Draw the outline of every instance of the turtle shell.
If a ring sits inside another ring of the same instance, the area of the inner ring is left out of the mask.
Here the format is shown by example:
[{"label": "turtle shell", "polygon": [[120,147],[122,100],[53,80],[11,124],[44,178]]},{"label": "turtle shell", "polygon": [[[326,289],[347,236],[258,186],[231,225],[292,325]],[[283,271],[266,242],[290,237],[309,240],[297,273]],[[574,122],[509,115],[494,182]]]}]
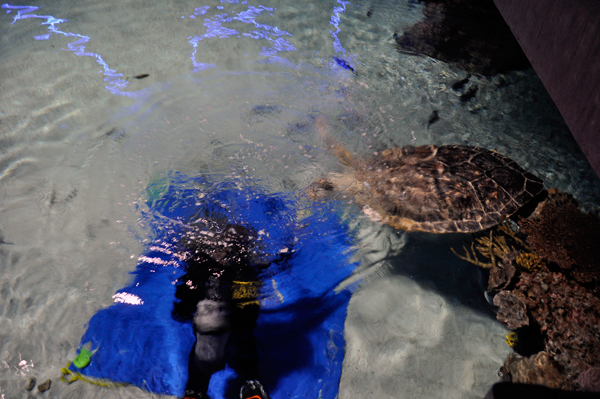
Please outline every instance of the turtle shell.
[{"label": "turtle shell", "polygon": [[500,154],[483,148],[461,145],[449,145],[435,146],[414,146],[389,148],[378,157],[357,168],[356,176],[363,186],[358,195],[363,203],[379,214],[381,221],[399,229],[440,233],[480,231],[496,225],[516,211],[544,190],[543,180],[525,170],[512,160]]}]

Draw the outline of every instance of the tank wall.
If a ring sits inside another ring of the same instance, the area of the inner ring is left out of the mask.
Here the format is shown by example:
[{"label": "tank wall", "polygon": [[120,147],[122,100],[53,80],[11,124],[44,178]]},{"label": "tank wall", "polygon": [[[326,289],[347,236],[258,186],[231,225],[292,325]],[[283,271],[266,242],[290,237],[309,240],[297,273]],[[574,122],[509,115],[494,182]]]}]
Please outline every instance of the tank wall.
[{"label": "tank wall", "polygon": [[598,176],[600,176],[600,3],[596,0],[573,0],[567,1],[545,0],[528,1],[516,0],[493,0],[506,21],[557,106],[575,138]]}]

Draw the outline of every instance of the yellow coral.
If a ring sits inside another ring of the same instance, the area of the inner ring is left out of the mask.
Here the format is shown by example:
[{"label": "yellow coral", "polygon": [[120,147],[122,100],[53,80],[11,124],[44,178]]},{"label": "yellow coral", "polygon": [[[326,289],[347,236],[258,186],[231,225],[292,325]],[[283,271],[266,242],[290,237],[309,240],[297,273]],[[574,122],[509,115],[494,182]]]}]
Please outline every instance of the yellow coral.
[{"label": "yellow coral", "polygon": [[[513,230],[508,222],[505,220],[494,229],[490,233],[489,237],[485,236],[475,238],[476,246],[474,242],[471,245],[471,252],[464,246],[465,255],[459,255],[452,247],[451,249],[454,254],[460,258],[483,268],[492,268],[495,264],[501,260],[504,255],[516,250],[514,246],[509,244],[517,244],[515,245],[528,251],[532,251],[524,241],[517,237],[517,231]],[[489,263],[481,262],[476,255],[479,254],[491,261]],[[532,262],[537,262],[528,258],[525,262],[527,266]],[[539,270],[543,264],[542,262],[540,267],[532,271]],[[519,265],[528,270],[526,266]]]},{"label": "yellow coral", "polygon": [[507,235],[508,236],[518,244],[522,247],[529,251],[531,251],[530,247],[522,240],[516,236],[516,231],[511,228],[507,221],[503,221],[499,226],[498,224],[497,230]]},{"label": "yellow coral", "polygon": [[465,256],[461,255],[454,250],[452,247],[451,250],[455,255],[461,259],[486,269],[492,268],[494,266],[494,262],[486,263],[479,261],[476,254],[476,250],[473,243],[471,243],[471,248],[472,256],[467,248],[463,246],[463,248],[465,251]]},{"label": "yellow coral", "polygon": [[[498,232],[508,234],[507,231],[513,231],[503,223],[496,229],[490,232],[489,237],[474,238],[477,243],[476,248],[472,242],[471,249],[472,255],[464,246],[465,255],[459,255],[452,247],[451,249],[454,254],[460,258],[483,268],[491,268],[496,264],[497,260],[502,258],[506,254],[514,250],[514,248],[508,244],[504,235],[498,234]],[[489,263],[485,263],[478,260],[476,252],[478,253],[491,261]]]},{"label": "yellow coral", "polygon": [[534,253],[523,253],[523,252],[518,255],[516,259],[516,263],[521,267],[529,272],[535,272],[540,270],[544,266],[544,262]]},{"label": "yellow coral", "polygon": [[477,248],[478,252],[495,263],[495,257],[502,258],[503,255],[508,253],[515,248],[509,247],[504,236],[500,235],[493,236],[493,232],[490,232],[490,238],[486,237],[476,238],[475,241],[479,244]]}]

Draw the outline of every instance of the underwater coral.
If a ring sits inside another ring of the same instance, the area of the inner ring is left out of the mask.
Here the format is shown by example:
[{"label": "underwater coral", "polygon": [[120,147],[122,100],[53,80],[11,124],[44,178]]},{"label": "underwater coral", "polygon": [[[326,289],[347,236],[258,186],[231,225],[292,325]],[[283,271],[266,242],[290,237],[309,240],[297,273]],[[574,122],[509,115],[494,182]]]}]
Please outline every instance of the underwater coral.
[{"label": "underwater coral", "polygon": [[568,194],[549,189],[548,196],[529,217],[519,219],[516,225],[505,222],[488,232],[476,236],[470,250],[465,249],[465,255],[454,253],[462,259],[489,270],[488,291],[497,307],[497,319],[513,331],[507,337],[507,342],[515,351],[506,361],[500,373],[505,381],[536,384],[563,389],[600,390],[600,244],[600,218],[581,212],[575,199]]},{"label": "underwater coral", "polygon": [[503,381],[507,381],[515,383],[525,383],[541,385],[557,389],[564,389],[569,387],[567,380],[558,369],[552,358],[547,352],[542,351],[529,357],[524,357],[514,353],[509,355],[501,369],[500,374]]},{"label": "underwater coral", "polygon": [[550,271],[546,267],[538,273],[522,273],[514,293],[525,297],[525,304],[532,318],[539,324],[546,339],[546,349],[561,368],[569,380],[574,380],[578,374],[591,367],[600,365],[600,300],[592,292],[573,281],[567,279],[564,274]]},{"label": "underwater coral", "polygon": [[522,232],[527,235],[527,243],[537,255],[550,263],[558,265],[563,272],[567,273],[575,280],[593,289],[596,294],[600,294],[597,290],[600,282],[600,232],[600,219],[593,215],[581,212],[572,197],[566,199],[564,194],[556,191],[550,193],[548,199],[534,218],[524,219],[519,222]]}]

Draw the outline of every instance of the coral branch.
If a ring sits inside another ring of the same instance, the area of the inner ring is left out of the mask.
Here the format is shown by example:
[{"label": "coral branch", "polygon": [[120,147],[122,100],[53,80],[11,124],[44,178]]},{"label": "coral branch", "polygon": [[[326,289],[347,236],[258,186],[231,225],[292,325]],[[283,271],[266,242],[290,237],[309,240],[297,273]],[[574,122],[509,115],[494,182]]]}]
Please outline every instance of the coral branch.
[{"label": "coral branch", "polygon": [[472,255],[471,254],[465,246],[463,246],[464,251],[465,249],[465,254],[464,256],[457,253],[454,249],[455,248],[451,248],[451,250],[455,255],[461,259],[481,267],[487,269],[491,268],[494,264],[493,262],[487,263],[482,262],[478,260],[475,250],[474,245],[474,243],[471,243],[471,247]]}]

